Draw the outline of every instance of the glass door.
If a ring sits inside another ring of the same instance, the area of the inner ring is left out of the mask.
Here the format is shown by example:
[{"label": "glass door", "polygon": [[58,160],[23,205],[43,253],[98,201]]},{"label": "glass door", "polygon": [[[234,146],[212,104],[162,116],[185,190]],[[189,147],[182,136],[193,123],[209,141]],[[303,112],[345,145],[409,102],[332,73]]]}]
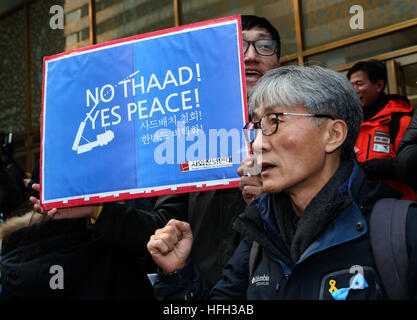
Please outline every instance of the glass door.
[{"label": "glass door", "polygon": [[417,54],[410,54],[412,55],[405,56],[387,61],[388,77],[388,85],[390,93],[396,93],[402,95],[407,96],[415,109],[417,105]]}]

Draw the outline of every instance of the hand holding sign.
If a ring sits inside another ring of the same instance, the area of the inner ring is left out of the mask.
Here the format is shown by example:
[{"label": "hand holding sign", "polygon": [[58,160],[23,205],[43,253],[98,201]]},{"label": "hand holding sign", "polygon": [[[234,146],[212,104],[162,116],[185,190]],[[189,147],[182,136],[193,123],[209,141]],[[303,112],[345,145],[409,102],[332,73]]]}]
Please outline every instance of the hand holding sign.
[{"label": "hand holding sign", "polygon": [[[87,206],[83,206],[68,208],[59,208],[61,209],[54,208],[50,210],[44,210],[41,205],[40,201],[35,197],[31,196],[29,200],[33,203],[33,207],[35,211],[41,214],[48,215],[50,218],[58,220],[63,219],[72,219],[85,217],[89,217],[94,219],[97,218],[98,210],[98,206],[91,205]],[[41,186],[38,184],[33,184],[32,186],[34,190],[39,191]]]}]

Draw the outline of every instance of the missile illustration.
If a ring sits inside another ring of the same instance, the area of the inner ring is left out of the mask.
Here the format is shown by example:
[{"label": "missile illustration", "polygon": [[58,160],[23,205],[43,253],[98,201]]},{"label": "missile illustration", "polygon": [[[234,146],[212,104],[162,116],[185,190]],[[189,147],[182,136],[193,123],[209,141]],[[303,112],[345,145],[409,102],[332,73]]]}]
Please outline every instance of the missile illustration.
[{"label": "missile illustration", "polygon": [[90,114],[94,111],[98,104],[98,101],[87,115],[85,119],[80,123],[75,139],[73,143],[72,150],[77,151],[77,154],[83,153],[89,151],[98,146],[102,146],[106,145],[113,140],[114,136],[114,131],[108,130],[103,133],[96,136],[96,140],[85,144],[80,146],[79,144],[82,137],[83,132],[86,125],[86,122]]},{"label": "missile illustration", "polygon": [[113,140],[114,136],[114,135],[113,131],[109,130],[107,130],[107,131],[101,134],[97,135],[97,140],[83,145],[77,147],[77,152],[78,154],[83,153],[89,151],[98,146],[101,146],[106,145],[111,141]]},{"label": "missile illustration", "polygon": [[[83,135],[87,120],[91,115],[96,108],[100,100],[101,99],[97,99],[96,103],[92,108],[86,115],[85,119],[81,121],[78,129],[72,146],[72,150],[77,151],[78,154],[87,152],[98,146],[102,146],[106,145],[113,140],[114,136],[114,132],[110,130],[106,130],[104,133],[96,135],[96,141],[89,142]],[[139,69],[125,78],[124,81],[127,81],[127,79],[131,78],[139,72]],[[80,146],[79,144],[81,140],[82,138],[88,141],[88,143],[84,144]],[[122,81],[117,84],[122,84]]]},{"label": "missile illustration", "polygon": [[78,148],[79,143],[86,124],[86,120],[85,120],[80,123],[74,142],[72,148],[72,150],[76,151]]}]

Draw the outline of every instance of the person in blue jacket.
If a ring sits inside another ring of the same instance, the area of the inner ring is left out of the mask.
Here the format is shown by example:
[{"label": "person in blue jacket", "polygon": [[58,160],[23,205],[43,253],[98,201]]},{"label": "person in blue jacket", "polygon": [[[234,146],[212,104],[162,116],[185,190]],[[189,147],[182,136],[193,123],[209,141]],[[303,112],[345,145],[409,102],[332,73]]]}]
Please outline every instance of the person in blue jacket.
[{"label": "person in blue jacket", "polygon": [[[221,278],[209,293],[199,281],[199,275],[188,256],[193,242],[193,235],[188,223],[171,219],[164,228],[158,229],[148,242],[148,250],[159,267],[159,274],[154,285],[156,298],[175,299],[336,299],[386,299],[387,294],[377,270],[369,238],[369,215],[377,199],[389,197],[400,198],[400,193],[382,182],[368,182],[364,173],[355,160],[354,148],[363,116],[359,98],[350,83],[339,73],[316,66],[312,67],[286,66],[268,72],[253,88],[249,102],[249,110],[253,115],[252,120],[245,127],[259,166],[265,192],[250,203],[234,223],[234,228],[244,236],[234,254],[226,265]],[[409,207],[407,214],[406,234],[409,263],[407,274],[409,298],[416,298],[417,234],[412,231],[417,225],[417,208]],[[259,245],[258,261],[249,273],[249,256],[255,240]]]}]

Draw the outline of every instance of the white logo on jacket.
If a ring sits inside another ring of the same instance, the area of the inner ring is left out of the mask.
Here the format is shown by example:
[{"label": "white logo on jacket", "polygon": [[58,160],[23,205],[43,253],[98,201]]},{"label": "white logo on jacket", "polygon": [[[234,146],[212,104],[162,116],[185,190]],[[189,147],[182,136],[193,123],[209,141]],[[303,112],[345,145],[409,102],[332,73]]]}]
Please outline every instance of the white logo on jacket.
[{"label": "white logo on jacket", "polygon": [[264,285],[269,285],[269,275],[264,274],[262,275],[257,275],[252,278],[251,283],[253,285],[259,286]]}]

